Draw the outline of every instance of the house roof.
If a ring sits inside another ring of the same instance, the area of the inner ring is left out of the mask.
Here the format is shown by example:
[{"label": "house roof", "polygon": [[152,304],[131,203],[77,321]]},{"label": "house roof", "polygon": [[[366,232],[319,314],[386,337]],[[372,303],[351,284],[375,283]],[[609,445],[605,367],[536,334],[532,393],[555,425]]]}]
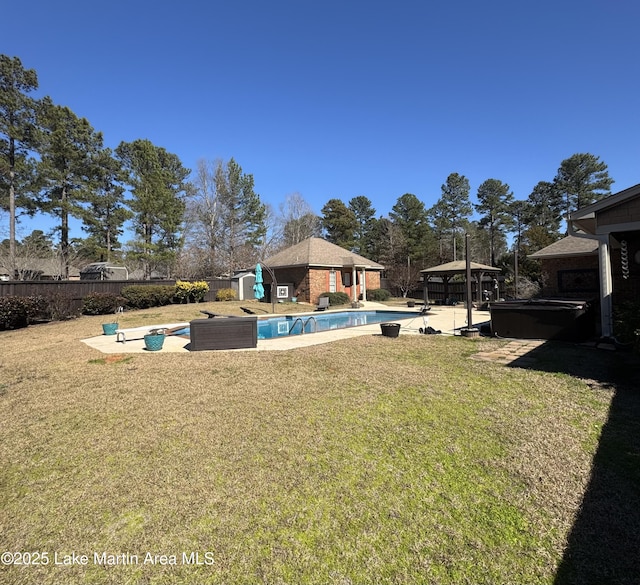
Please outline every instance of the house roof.
[{"label": "house roof", "polygon": [[[420,272],[426,276],[433,275],[447,275],[462,274],[466,272],[466,260],[461,260],[459,261],[453,261],[440,265],[421,270]],[[471,270],[473,272],[501,272],[500,268],[490,266],[474,262],[470,262]]]},{"label": "house roof", "polygon": [[[632,200],[640,198],[640,184],[631,187],[602,199],[592,204],[579,209],[571,213],[570,218],[570,223],[572,228],[588,234],[607,233],[610,231],[612,226],[605,226],[604,230],[599,230],[598,215],[602,213],[608,213],[615,208],[627,204],[628,206]],[[637,204],[635,218],[630,217],[621,224],[616,222],[618,229],[628,229],[637,230],[640,223],[637,216]]]},{"label": "house roof", "polygon": [[624,190],[606,197],[594,203],[579,209],[571,213],[571,219],[578,219],[586,217],[596,212],[625,202],[628,200],[640,195],[640,183]]},{"label": "house roof", "polygon": [[[56,278],[62,275],[63,269],[59,259],[51,258],[30,258],[16,257],[17,270],[21,272],[29,272],[33,274],[37,274],[41,277],[50,278]],[[69,268],[69,278],[75,278],[79,277],[80,273],[79,269],[72,265]],[[0,263],[0,273],[5,274],[10,276],[10,271],[6,263]]]},{"label": "house roof", "polygon": [[570,235],[541,249],[534,253],[528,255],[528,258],[539,259],[563,258],[565,257],[595,255],[598,251],[598,241],[594,239],[578,237]]},{"label": "house roof", "polygon": [[271,269],[297,266],[314,267],[324,267],[337,268],[354,266],[374,270],[383,270],[383,266],[362,256],[320,238],[312,237],[290,247],[266,259],[263,263]]}]

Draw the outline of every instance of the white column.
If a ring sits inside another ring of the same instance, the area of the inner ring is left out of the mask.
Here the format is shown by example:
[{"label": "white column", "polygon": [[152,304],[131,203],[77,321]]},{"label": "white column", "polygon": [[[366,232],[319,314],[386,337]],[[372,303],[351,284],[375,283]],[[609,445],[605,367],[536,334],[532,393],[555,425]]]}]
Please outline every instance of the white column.
[{"label": "white column", "polygon": [[357,294],[356,273],[356,268],[355,263],[352,267],[352,298],[353,302],[357,302]]},{"label": "white column", "polygon": [[602,235],[598,237],[599,246],[598,249],[599,255],[600,285],[601,309],[601,333],[603,338],[613,337],[612,308],[612,301],[613,283],[611,265],[609,239],[609,235]]},{"label": "white column", "polygon": [[361,293],[363,297],[363,300],[366,300],[366,268],[362,267],[361,287]]}]

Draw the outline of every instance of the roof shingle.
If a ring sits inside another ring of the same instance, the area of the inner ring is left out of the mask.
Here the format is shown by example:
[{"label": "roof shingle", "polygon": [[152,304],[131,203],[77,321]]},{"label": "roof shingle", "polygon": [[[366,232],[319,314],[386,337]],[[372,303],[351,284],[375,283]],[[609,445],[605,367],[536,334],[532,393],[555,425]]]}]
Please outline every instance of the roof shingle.
[{"label": "roof shingle", "polygon": [[547,246],[528,256],[530,258],[537,259],[556,258],[591,255],[596,254],[598,249],[598,244],[597,240],[573,236],[568,236]]},{"label": "roof shingle", "polygon": [[382,270],[383,266],[362,256],[340,247],[321,238],[311,237],[276,254],[265,260],[264,264],[271,268],[279,268],[297,266],[331,267],[335,268],[357,266],[377,270]]}]

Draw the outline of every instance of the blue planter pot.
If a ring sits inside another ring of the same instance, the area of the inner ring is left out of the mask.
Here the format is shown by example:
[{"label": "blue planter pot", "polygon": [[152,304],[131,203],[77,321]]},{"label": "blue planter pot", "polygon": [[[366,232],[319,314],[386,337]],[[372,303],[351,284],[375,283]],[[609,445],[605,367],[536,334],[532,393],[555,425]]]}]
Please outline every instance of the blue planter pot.
[{"label": "blue planter pot", "polygon": [[162,349],[165,338],[164,333],[159,335],[145,335],[144,338],[145,346],[148,351],[158,351]]},{"label": "blue planter pot", "polygon": [[118,328],[118,323],[105,323],[107,324],[102,324],[103,334],[106,335],[115,335]]}]

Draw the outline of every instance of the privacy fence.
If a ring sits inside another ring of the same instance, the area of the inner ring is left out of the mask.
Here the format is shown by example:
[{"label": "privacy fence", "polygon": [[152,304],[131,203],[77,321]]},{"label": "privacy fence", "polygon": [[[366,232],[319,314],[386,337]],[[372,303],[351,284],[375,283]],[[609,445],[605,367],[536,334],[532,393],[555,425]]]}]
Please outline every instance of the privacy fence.
[{"label": "privacy fence", "polygon": [[[0,282],[0,297],[7,296],[42,296],[46,297],[63,296],[73,302],[76,307],[82,306],[82,300],[91,293],[103,293],[120,294],[124,287],[133,286],[166,285],[175,286],[176,280],[83,280],[81,281],[8,281]],[[215,301],[218,289],[233,288],[232,280],[228,279],[205,280],[209,286],[209,290],[203,301]]]},{"label": "privacy fence", "polygon": [[[103,293],[120,294],[123,287],[134,285],[175,285],[176,280],[109,280],[41,281],[0,281],[0,296],[45,296],[62,295],[73,301],[74,305],[81,306],[83,298],[92,293]],[[203,301],[215,301],[219,289],[237,288],[239,281],[228,279],[212,279],[204,281],[209,284],[209,290]],[[430,302],[445,302],[445,288],[442,282],[428,281],[428,296]],[[466,286],[464,282],[449,282],[448,287],[449,297],[462,302],[466,297]],[[423,283],[419,283],[417,287],[409,296],[418,299],[424,299]],[[394,290],[387,279],[381,279],[381,288],[386,288],[395,296],[400,296],[400,292]],[[476,285],[475,281],[473,296],[477,300]]]}]

